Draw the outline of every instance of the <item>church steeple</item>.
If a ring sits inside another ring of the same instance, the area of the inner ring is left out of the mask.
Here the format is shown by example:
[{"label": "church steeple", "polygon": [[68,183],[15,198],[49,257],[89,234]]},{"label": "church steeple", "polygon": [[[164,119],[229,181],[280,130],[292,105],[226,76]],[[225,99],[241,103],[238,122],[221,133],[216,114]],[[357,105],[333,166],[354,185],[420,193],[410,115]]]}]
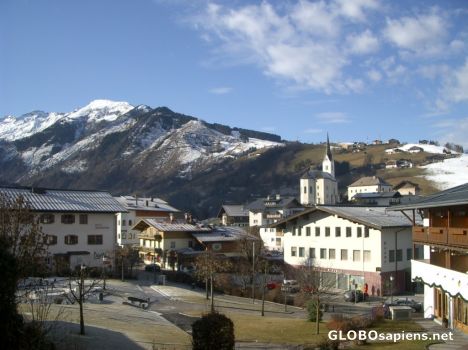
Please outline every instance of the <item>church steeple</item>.
[{"label": "church steeple", "polygon": [[335,175],[334,162],[331,150],[328,132],[327,134],[327,140],[325,153],[324,158],[322,164],[322,170],[330,174],[334,177]]},{"label": "church steeple", "polygon": [[328,157],[328,160],[333,161],[333,159],[332,155],[329,141],[329,136],[327,132],[327,137],[326,150],[324,159],[327,159]]}]

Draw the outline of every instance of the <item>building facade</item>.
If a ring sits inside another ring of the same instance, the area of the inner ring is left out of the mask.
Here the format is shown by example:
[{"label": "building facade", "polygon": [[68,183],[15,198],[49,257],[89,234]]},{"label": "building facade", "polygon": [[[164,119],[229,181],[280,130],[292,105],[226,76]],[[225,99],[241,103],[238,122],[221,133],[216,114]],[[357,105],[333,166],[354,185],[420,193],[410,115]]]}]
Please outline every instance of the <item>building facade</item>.
[{"label": "building facade", "polygon": [[233,226],[244,227],[249,226],[249,210],[243,205],[228,205],[224,204],[221,208],[217,216],[220,220],[223,226]]},{"label": "building facade", "polygon": [[46,261],[50,268],[58,272],[84,265],[91,267],[101,267],[105,265],[110,269],[116,246],[116,214],[126,210],[107,192],[95,191],[61,190],[30,188],[0,188],[0,193],[7,198],[15,200],[21,196],[26,202],[34,213],[38,216],[42,232],[46,235],[47,245],[47,252]]},{"label": "building facade", "polygon": [[[457,328],[468,334],[468,183],[460,186],[437,193],[412,204],[390,208],[394,210],[399,210],[406,213],[413,223],[413,238],[414,250],[412,264],[412,279],[424,285],[424,316],[450,328]],[[424,217],[422,225],[414,220],[420,215]]]},{"label": "building facade", "polygon": [[348,186],[348,201],[352,200],[355,195],[359,193],[375,193],[392,192],[392,186],[380,178],[376,176],[371,176],[369,177],[363,177]]},{"label": "building facade", "polygon": [[118,245],[122,246],[126,245],[135,246],[139,245],[138,231],[133,229],[133,226],[140,220],[144,218],[153,218],[159,221],[166,222],[180,215],[180,211],[170,205],[165,201],[159,198],[153,197],[120,196],[115,198],[126,210],[126,212],[116,213],[117,235],[116,237]]},{"label": "building facade", "polygon": [[368,207],[317,206],[278,222],[274,226],[284,232],[284,262],[294,266],[310,266],[324,275],[323,280],[329,281],[335,289],[348,290],[352,284],[361,289],[367,283],[369,294],[380,295],[404,291],[410,289],[410,260],[412,256],[411,225],[404,216],[393,213],[386,213],[385,208]]}]

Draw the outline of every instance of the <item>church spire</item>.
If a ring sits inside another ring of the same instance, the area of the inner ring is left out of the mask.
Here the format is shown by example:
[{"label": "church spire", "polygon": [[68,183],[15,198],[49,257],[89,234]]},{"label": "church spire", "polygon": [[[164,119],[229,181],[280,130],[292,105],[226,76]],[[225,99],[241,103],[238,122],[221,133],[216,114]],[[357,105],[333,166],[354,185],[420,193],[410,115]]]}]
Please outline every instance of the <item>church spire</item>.
[{"label": "church spire", "polygon": [[327,140],[326,149],[325,158],[327,158],[327,156],[330,161],[334,160],[332,158],[332,156],[331,149],[329,141],[329,136],[327,131]]}]

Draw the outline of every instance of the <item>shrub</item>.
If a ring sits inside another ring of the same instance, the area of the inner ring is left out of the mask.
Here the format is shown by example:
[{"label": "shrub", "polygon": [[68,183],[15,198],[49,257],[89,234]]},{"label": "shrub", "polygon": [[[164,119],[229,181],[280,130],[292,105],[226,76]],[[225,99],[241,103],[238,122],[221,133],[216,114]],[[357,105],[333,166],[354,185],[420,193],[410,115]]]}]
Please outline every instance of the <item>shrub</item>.
[{"label": "shrub", "polygon": [[[309,317],[309,321],[314,322],[316,321],[317,315],[317,306],[319,306],[317,302],[317,300],[313,299],[307,303],[307,309]],[[319,322],[322,318],[323,312],[320,309],[318,310]]]},{"label": "shrub", "polygon": [[214,312],[202,316],[204,317],[192,324],[192,345],[193,350],[229,350],[234,349],[235,343],[233,322],[227,316]]}]

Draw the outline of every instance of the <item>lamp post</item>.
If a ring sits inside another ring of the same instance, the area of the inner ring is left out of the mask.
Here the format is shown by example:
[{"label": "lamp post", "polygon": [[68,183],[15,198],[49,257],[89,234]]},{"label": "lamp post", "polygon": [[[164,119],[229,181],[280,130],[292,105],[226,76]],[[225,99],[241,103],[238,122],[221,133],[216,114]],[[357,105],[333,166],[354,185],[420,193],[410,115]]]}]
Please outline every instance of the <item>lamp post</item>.
[{"label": "lamp post", "polygon": [[392,275],[391,274],[390,279],[389,277],[391,283],[390,284],[391,300],[391,304],[393,304],[393,286],[394,276]]}]

